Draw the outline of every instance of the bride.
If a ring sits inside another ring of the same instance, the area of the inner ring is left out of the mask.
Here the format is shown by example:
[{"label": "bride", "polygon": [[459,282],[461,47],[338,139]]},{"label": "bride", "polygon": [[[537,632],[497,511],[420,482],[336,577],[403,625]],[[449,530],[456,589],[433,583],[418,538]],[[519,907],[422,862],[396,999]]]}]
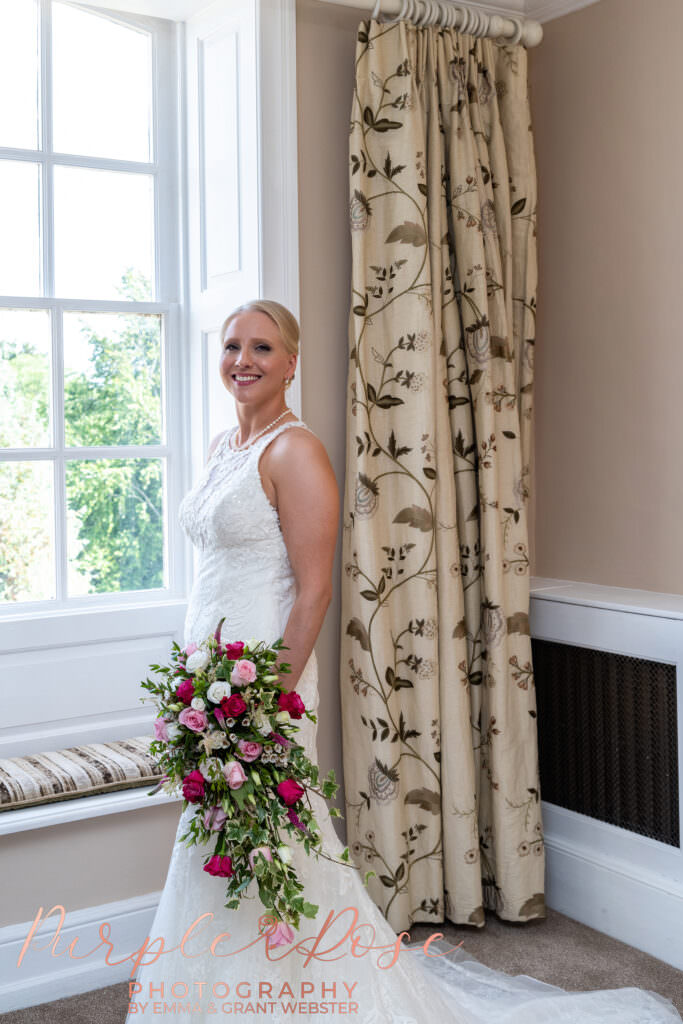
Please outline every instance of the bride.
[{"label": "bride", "polygon": [[[659,994],[631,987],[574,994],[523,975],[513,977],[484,966],[455,945],[437,938],[422,945],[404,945],[371,898],[355,865],[338,860],[343,850],[322,797],[310,794],[326,855],[309,857],[300,844],[292,845],[292,864],[305,887],[304,898],[320,907],[315,919],[302,919],[297,933],[284,924],[274,932],[253,884],[246,889],[238,910],[225,909],[224,882],[203,870],[209,847],[186,847],[180,840],[196,808],[190,803],[181,815],[166,881],[147,942],[133,955],[127,1023],[161,1014],[190,1014],[195,1023],[233,1015],[244,1024],[309,1020],[311,1014],[337,1014],[361,1024],[424,1024],[435,1021],[457,1024],[570,1024],[596,1024],[607,1020],[627,1024],[658,1024],[682,1019],[671,1003]],[[296,690],[310,712],[318,710],[318,673],[314,647],[331,597],[333,564],[339,520],[339,494],[331,464],[321,440],[286,406],[285,393],[297,365],[299,328],[293,315],[276,301],[260,300],[241,305],[228,316],[221,328],[220,378],[236,405],[238,426],[213,439],[202,475],[180,504],[180,524],[200,553],[185,622],[183,645],[204,641],[224,616],[223,640],[262,639],[269,643],[282,636],[287,649],[279,657],[291,665],[291,673],[280,673],[282,687]],[[298,738],[312,761],[317,762],[316,724],[303,717]]]}]

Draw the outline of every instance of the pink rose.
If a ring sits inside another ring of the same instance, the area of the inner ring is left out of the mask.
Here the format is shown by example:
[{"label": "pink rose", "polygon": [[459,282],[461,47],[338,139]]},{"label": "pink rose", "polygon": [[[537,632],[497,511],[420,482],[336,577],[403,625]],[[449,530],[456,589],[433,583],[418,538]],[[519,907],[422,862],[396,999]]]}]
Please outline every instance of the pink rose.
[{"label": "pink rose", "polygon": [[186,707],[180,713],[178,717],[178,721],[194,732],[202,732],[208,727],[208,720],[205,711],[196,710],[190,707]]},{"label": "pink rose", "polygon": [[271,948],[291,943],[295,936],[293,929],[288,924],[283,921],[279,921],[272,933],[268,935],[266,940],[268,948]]},{"label": "pink rose", "polygon": [[290,806],[298,801],[303,795],[305,791],[295,780],[290,778],[282,781],[277,785],[276,790],[277,794],[287,806]]},{"label": "pink rose", "polygon": [[236,761],[230,761],[224,765],[222,771],[230,789],[236,789],[240,788],[247,778],[242,765]]},{"label": "pink rose", "polygon": [[205,782],[204,778],[199,770],[193,770],[189,775],[184,778],[182,786],[184,798],[191,803],[195,803],[199,802],[203,799],[204,795]]},{"label": "pink rose", "polygon": [[194,696],[194,683],[189,679],[184,679],[179,685],[176,690],[176,698],[187,705],[189,705]]},{"label": "pink rose", "polygon": [[244,648],[244,643],[242,642],[227,643],[224,648],[225,655],[228,660],[234,660],[239,658],[243,652]]},{"label": "pink rose", "polygon": [[213,876],[222,877],[230,877],[233,873],[231,858],[227,856],[213,855],[203,869]]},{"label": "pink rose", "polygon": [[198,650],[198,645],[191,641],[184,649],[185,655],[188,656]]},{"label": "pink rose", "polygon": [[249,853],[248,858],[249,864],[252,871],[254,870],[254,861],[259,853],[263,855],[267,861],[272,861],[272,854],[270,848],[267,846],[260,846],[255,848]]},{"label": "pink rose", "polygon": [[231,674],[231,681],[233,685],[240,686],[253,682],[256,678],[257,673],[255,663],[247,659],[239,659],[235,664]]},{"label": "pink rose", "polygon": [[242,759],[248,762],[254,761],[261,753],[263,749],[261,743],[240,739],[237,744]]},{"label": "pink rose", "polygon": [[204,813],[203,820],[205,828],[212,831],[220,831],[224,826],[227,816],[220,805],[216,805],[207,809]]},{"label": "pink rose", "polygon": [[300,719],[305,711],[305,706],[298,693],[294,691],[290,691],[285,693],[281,693],[278,697],[278,705],[279,709],[288,711],[291,717],[295,719]]},{"label": "pink rose", "polygon": [[156,718],[153,723],[154,727],[155,737],[156,739],[164,742],[168,742],[168,734],[166,721],[162,718]]},{"label": "pink rose", "polygon": [[226,716],[235,718],[244,713],[247,709],[247,705],[240,694],[233,694],[229,697],[226,697],[221,700],[221,709]]}]

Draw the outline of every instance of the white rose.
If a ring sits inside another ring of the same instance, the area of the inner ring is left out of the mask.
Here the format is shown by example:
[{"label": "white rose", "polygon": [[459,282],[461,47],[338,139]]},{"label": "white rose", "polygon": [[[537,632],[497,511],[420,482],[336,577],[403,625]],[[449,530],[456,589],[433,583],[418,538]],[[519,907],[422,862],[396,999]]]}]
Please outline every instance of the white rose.
[{"label": "white rose", "polygon": [[191,654],[187,659],[185,665],[186,670],[190,673],[195,673],[201,671],[209,664],[210,658],[208,652],[199,648]]},{"label": "white rose", "polygon": [[231,689],[230,684],[225,681],[219,680],[211,684],[207,691],[208,698],[215,704],[219,704],[224,697],[229,697],[231,693]]},{"label": "white rose", "polygon": [[259,643],[259,639],[252,638],[247,640],[245,644],[245,648],[248,648],[253,651]]},{"label": "white rose", "polygon": [[286,724],[290,722],[290,714],[287,710],[282,710],[276,714],[275,718],[278,723],[282,724]]},{"label": "white rose", "polygon": [[204,710],[206,706],[204,700],[200,697],[194,697],[191,701],[191,707],[196,710],[200,711]]},{"label": "white rose", "polygon": [[292,861],[292,851],[290,847],[286,844],[282,844],[277,847],[277,854],[279,858],[283,863],[288,864]]}]

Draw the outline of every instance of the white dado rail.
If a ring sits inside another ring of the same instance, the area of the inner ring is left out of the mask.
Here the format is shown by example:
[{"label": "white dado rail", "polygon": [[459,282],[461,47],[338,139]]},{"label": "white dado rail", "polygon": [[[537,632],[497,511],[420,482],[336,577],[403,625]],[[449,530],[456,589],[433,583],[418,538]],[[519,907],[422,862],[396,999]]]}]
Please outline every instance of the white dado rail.
[{"label": "white dado rail", "polygon": [[[541,800],[546,848],[546,897],[548,906],[572,918],[683,969],[683,856],[682,849]],[[563,580],[531,578],[531,637],[675,666],[678,741],[679,821],[683,820],[681,801],[683,710],[683,596]]]}]

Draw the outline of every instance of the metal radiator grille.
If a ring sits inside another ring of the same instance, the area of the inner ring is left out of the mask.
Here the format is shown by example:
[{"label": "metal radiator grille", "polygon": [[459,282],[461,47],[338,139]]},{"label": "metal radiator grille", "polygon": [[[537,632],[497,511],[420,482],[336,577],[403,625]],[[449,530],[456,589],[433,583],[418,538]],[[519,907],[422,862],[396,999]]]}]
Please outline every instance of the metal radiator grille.
[{"label": "metal radiator grille", "polygon": [[676,671],[672,665],[555,642],[531,639],[537,696],[541,798],[554,804],[674,846],[679,847],[679,821]]}]

